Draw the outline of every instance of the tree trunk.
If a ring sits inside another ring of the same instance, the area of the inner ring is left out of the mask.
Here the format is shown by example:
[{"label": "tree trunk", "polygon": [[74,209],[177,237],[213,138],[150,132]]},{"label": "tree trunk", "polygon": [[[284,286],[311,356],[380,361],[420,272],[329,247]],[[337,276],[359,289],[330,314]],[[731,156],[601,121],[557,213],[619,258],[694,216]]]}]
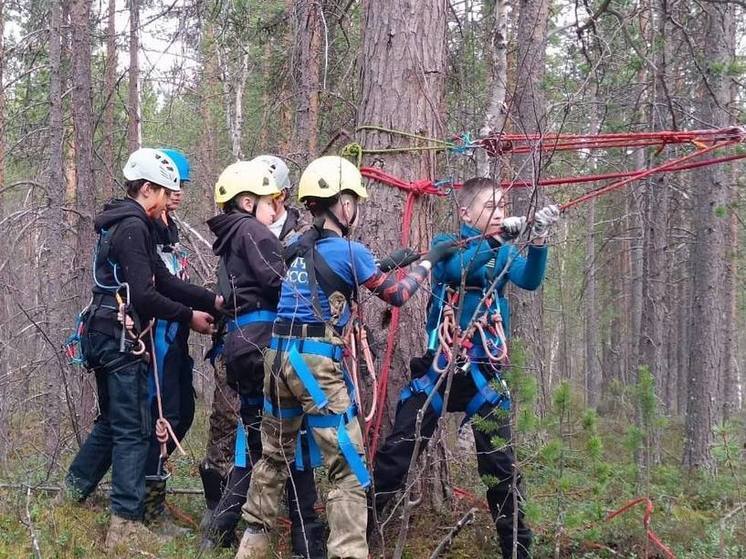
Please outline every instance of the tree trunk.
[{"label": "tree trunk", "polygon": [[4,0],[0,0],[0,219],[5,213],[4,194],[1,189],[5,184],[5,140],[6,136],[5,125],[5,94],[4,77],[5,59],[4,36],[4,23],[5,17]]},{"label": "tree trunk", "polygon": [[[506,98],[507,92],[507,69],[508,11],[509,6],[508,0],[496,0],[492,17],[493,26],[490,35],[490,49],[489,49],[491,80],[489,100],[482,127],[479,132],[480,137],[485,137],[495,133],[500,133],[505,129],[507,116]],[[497,158],[489,158],[486,150],[477,150],[476,154],[477,164],[477,175],[485,177],[494,174],[499,161]]]},{"label": "tree trunk", "polygon": [[[541,88],[545,73],[546,44],[550,1],[545,0],[520,0],[516,35],[518,44],[515,74],[515,87],[510,106],[513,127],[520,133],[544,132],[546,124],[546,102]],[[543,326],[543,291],[530,292],[515,288],[511,292],[511,325],[515,336],[525,339],[528,352],[527,361],[540,379],[544,376],[542,370],[545,364],[544,346],[541,341]],[[542,162],[542,152],[537,151],[525,156],[514,157],[514,165],[519,179],[533,181],[540,177]],[[539,205],[537,201],[538,189],[516,189],[511,193],[512,211],[513,215],[532,215]]]},{"label": "tree trunk", "polygon": [[[93,216],[95,208],[95,185],[93,161],[93,121],[91,75],[91,37],[90,24],[91,0],[71,0],[70,7],[72,95],[71,102],[72,118],[75,131],[75,152],[77,187],[77,208],[80,218],[78,222],[76,260],[74,268],[79,279],[78,291],[79,295],[78,305],[81,309],[90,296],[90,286],[87,280],[90,276],[90,254],[94,244]],[[90,390],[84,390],[81,399],[81,424],[88,427],[92,422],[95,411],[95,400]]]},{"label": "tree trunk", "polygon": [[204,207],[209,209],[204,219],[214,215],[215,205],[212,184],[218,173],[218,163],[216,129],[216,118],[213,112],[213,99],[219,98],[216,84],[220,75],[217,62],[216,47],[214,36],[214,23],[206,21],[203,28],[201,49],[200,102],[200,113],[203,124],[200,131],[199,142],[201,157],[196,160],[196,177],[195,184],[201,185],[202,190],[201,197],[204,201]]},{"label": "tree trunk", "polygon": [[128,0],[130,21],[129,30],[129,56],[130,60],[129,71],[129,80],[128,109],[129,117],[127,137],[129,153],[141,148],[142,142],[141,115],[139,73],[140,73],[139,62],[139,0]]},{"label": "tree trunk", "polygon": [[[722,404],[722,417],[726,420],[730,419],[737,413],[740,397],[740,377],[738,367],[738,275],[737,271],[739,227],[736,209],[732,207],[729,211],[728,221],[729,225],[726,254],[727,258],[725,286],[726,309],[724,331],[725,347],[724,368],[720,392],[720,400]],[[731,175],[731,185],[737,184],[735,176]],[[737,194],[735,191],[731,193],[734,199]]]},{"label": "tree trunk", "polygon": [[103,146],[104,182],[103,189],[107,197],[113,197],[117,175],[114,157],[115,117],[116,89],[117,63],[116,28],[115,22],[116,14],[116,0],[109,0],[108,7],[106,41],[106,63],[104,91],[106,98],[103,117],[104,131]]},{"label": "tree trunk", "polygon": [[223,97],[225,114],[231,142],[231,150],[234,160],[239,160],[243,158],[243,101],[245,86],[249,71],[249,54],[248,45],[240,44],[242,52],[238,61],[234,63],[230,50],[236,47],[222,44],[217,46],[216,52],[218,65],[220,71],[223,88]]},{"label": "tree trunk", "polygon": [[[698,190],[695,198],[693,231],[695,240],[691,259],[700,266],[707,262],[705,271],[699,268],[693,277],[691,365],[686,422],[683,463],[686,467],[712,469],[714,465],[711,449],[714,425],[718,415],[718,378],[725,367],[725,341],[722,335],[724,316],[727,311],[727,300],[724,289],[727,265],[726,250],[729,226],[727,215],[730,175],[723,166],[711,166],[694,173],[694,184],[708,186]],[[698,37],[703,58],[704,83],[699,86],[695,117],[700,121],[719,128],[734,124],[726,108],[730,100],[729,76],[721,68],[728,67],[735,55],[735,6],[728,4],[702,4],[702,29]]]},{"label": "tree trunk", "polygon": [[322,56],[321,49],[323,34],[322,24],[323,10],[321,3],[304,0],[295,0],[294,13],[297,60],[295,84],[295,94],[297,110],[294,131],[294,146],[298,153],[299,164],[304,167],[317,153],[319,110],[320,72]]},{"label": "tree trunk", "polygon": [[[446,60],[446,2],[427,0],[367,0],[363,6],[363,31],[360,106],[357,125],[372,125],[440,138],[445,131],[440,117],[444,104]],[[406,311],[399,315],[397,309],[393,310],[391,320],[400,320],[390,370],[395,373],[388,386],[389,399],[378,403],[387,410],[387,419],[392,420],[399,389],[402,385],[409,358],[422,353],[425,348],[424,324],[427,293],[423,289],[407,305]],[[392,216],[399,223],[403,214],[405,195],[391,186],[374,183],[368,185],[370,198],[364,209],[363,239],[378,255],[384,255],[402,244],[402,231],[392,225]],[[365,156],[364,165],[384,167],[387,172],[408,181],[436,177],[436,157],[428,152],[419,152]],[[411,239],[404,241],[410,246],[421,249],[427,246],[433,232],[431,200],[421,199],[416,203],[412,221],[402,225],[410,227]],[[380,304],[372,304],[367,308],[367,323],[373,328],[380,356],[383,356],[389,321],[388,311]],[[397,135],[365,129],[359,138],[362,146],[372,150],[395,146],[407,147],[412,145],[410,141]]]},{"label": "tree trunk", "polygon": [[[53,302],[62,299],[58,286],[67,284],[64,274],[67,249],[63,242],[62,233],[64,222],[62,211],[64,195],[64,132],[62,94],[62,7],[60,3],[51,3],[50,8],[49,51],[49,159],[46,203],[42,221],[44,228],[40,230],[41,244],[37,251],[39,255],[39,266],[37,271],[39,295],[43,305],[45,319],[50,324],[63,324],[67,309]],[[46,388],[53,397],[49,398],[45,411],[49,417],[60,418],[59,375],[66,374],[55,365],[49,369],[46,379]],[[47,454],[54,459],[60,440],[60,421],[48,421],[46,441],[47,445]],[[56,344],[62,344],[61,332],[57,330],[49,332]],[[41,347],[41,353],[48,353],[48,347]]]}]

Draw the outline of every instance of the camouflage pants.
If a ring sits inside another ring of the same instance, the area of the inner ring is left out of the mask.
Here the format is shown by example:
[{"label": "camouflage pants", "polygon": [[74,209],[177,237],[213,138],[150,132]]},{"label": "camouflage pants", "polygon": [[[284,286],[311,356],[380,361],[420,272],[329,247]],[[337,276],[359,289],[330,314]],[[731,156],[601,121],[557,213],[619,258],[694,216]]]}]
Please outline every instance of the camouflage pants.
[{"label": "camouflage pants", "polygon": [[203,467],[217,471],[222,478],[226,478],[233,466],[234,456],[235,435],[240,403],[237,392],[227,384],[225,364],[221,356],[215,362],[214,372],[215,380],[215,386],[212,407],[209,422],[210,424],[205,458],[203,462]]},{"label": "camouflage pants", "polygon": [[[368,559],[368,548],[366,537],[367,512],[365,491],[340,450],[337,427],[313,428],[312,432],[322,454],[331,486],[327,497],[326,510],[330,532],[327,547],[329,558],[353,558]],[[278,417],[265,412],[261,428],[263,451],[262,459],[253,467],[248,499],[242,510],[244,519],[251,524],[263,526],[268,529],[274,525],[289,472],[289,466],[294,460],[297,435],[303,420],[302,415]],[[278,410],[301,408],[304,414],[315,415],[343,414],[351,404],[340,363],[326,357],[304,353],[300,355],[329,402],[320,410],[287,358],[288,353],[267,349],[265,356],[264,393]],[[359,456],[363,457],[362,433],[357,418],[346,424],[348,436]]]}]

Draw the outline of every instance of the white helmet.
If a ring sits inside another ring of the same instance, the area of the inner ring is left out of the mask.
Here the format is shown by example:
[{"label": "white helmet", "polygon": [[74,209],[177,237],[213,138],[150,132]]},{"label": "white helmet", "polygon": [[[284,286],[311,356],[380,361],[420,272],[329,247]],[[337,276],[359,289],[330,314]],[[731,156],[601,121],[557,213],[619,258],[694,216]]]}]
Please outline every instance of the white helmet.
[{"label": "white helmet", "polygon": [[272,155],[261,155],[254,158],[252,161],[260,162],[266,165],[273,176],[278,187],[282,190],[290,188],[289,174],[289,170],[285,162],[279,157]]},{"label": "white helmet", "polygon": [[173,160],[160,150],[149,148],[141,148],[132,153],[129,157],[123,171],[125,179],[130,181],[142,179],[165,188],[172,191],[180,191],[180,177],[177,166]]}]

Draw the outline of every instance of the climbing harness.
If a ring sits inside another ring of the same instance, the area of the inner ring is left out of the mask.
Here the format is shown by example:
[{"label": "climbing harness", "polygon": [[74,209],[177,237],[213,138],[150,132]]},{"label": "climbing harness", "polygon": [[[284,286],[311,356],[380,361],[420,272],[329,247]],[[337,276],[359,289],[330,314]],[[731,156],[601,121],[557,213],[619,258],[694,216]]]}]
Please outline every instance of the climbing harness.
[{"label": "climbing harness", "polygon": [[[281,408],[274,404],[270,397],[264,396],[264,412],[280,419],[304,418],[300,429],[304,436],[298,436],[296,444],[296,467],[301,470],[305,469],[309,466],[303,456],[310,456],[310,467],[320,466],[321,453],[314,438],[312,428],[337,428],[337,445],[353,473],[363,488],[367,488],[371,482],[369,472],[348,434],[347,427],[357,416],[357,406],[354,400],[354,385],[345,368],[343,368],[344,380],[353,403],[343,413],[304,414],[302,407]],[[341,364],[344,353],[343,346],[327,341],[290,337],[273,336],[269,347],[277,352],[277,362],[283,359],[287,359],[317,408],[322,411],[328,407],[328,399],[302,355],[323,357]]]},{"label": "climbing harness", "polygon": [[[272,324],[276,317],[276,313],[273,311],[258,309],[241,314],[232,319],[228,320],[226,324],[226,332],[231,333],[250,325],[259,323]],[[237,420],[234,451],[234,465],[238,467],[247,467],[247,455],[249,451],[249,447],[247,426],[244,423],[240,413]],[[263,405],[263,398],[259,396],[240,395],[241,409],[255,408],[257,412],[257,416]],[[214,345],[212,351],[217,347],[222,354],[222,339],[218,347]]]},{"label": "climbing harness", "polygon": [[[118,279],[118,264],[110,260],[111,241],[120,223],[116,223],[108,229],[101,229],[92,258],[93,295],[87,306],[78,314],[73,332],[63,344],[63,349],[71,365],[88,367],[81,341],[91,321],[97,319],[96,313],[100,309],[108,309],[112,315],[111,323],[114,324],[114,315],[121,326],[119,333],[120,344],[119,349],[121,353],[130,353],[134,355],[143,355],[147,349],[142,339],[149,329],[137,333],[138,319],[131,309],[129,284]],[[99,273],[109,269],[114,284],[109,285],[99,278]]]}]

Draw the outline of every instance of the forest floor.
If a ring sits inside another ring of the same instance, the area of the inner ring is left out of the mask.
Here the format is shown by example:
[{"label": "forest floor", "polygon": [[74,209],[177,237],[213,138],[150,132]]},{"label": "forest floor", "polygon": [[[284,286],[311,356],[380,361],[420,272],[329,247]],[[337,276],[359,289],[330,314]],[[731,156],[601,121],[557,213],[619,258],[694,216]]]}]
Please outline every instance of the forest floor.
[{"label": "forest floor", "polygon": [[[573,433],[556,440],[547,435],[542,442],[527,443],[523,453],[525,488],[528,499],[527,513],[536,535],[534,558],[654,558],[666,556],[651,545],[647,546],[643,520],[644,507],[636,507],[610,521],[606,515],[645,493],[655,506],[649,526],[677,559],[746,559],[746,471],[741,448],[732,445],[718,449],[719,465],[716,474],[688,474],[679,467],[682,429],[672,422],[661,433],[661,464],[650,469],[646,492],[642,490],[629,446],[629,430],[622,421],[598,424],[598,440],[603,442],[601,454],[588,454],[589,438]],[[42,433],[27,429],[19,434],[20,449],[2,471],[0,491],[0,558],[106,558],[103,548],[109,517],[105,488],[99,491],[84,504],[53,505],[54,492],[42,487],[58,485],[63,471],[34,461],[36,444]],[[474,522],[460,532],[451,547],[442,557],[459,558],[500,557],[491,523],[481,500],[484,493],[471,453],[455,452],[448,476],[461,488],[478,496],[476,500],[465,498],[452,499],[441,513],[424,504],[415,511],[404,556],[411,559],[427,558],[454,525],[474,506],[477,510]],[[201,489],[197,468],[206,435],[206,411],[199,408],[195,425],[186,442],[187,456],[172,458],[172,489]],[[199,554],[199,536],[195,530],[156,549],[133,542],[129,557],[190,558],[233,558],[233,550]],[[199,522],[204,502],[200,494],[175,494],[167,500],[194,522]],[[384,548],[373,547],[374,556],[391,557],[399,528],[395,521],[386,531]],[[276,557],[288,558],[288,529],[282,524],[275,538]],[[60,463],[70,463],[72,450],[61,454]],[[11,487],[7,484],[30,484],[33,489]],[[743,421],[732,425],[742,433]]]}]

